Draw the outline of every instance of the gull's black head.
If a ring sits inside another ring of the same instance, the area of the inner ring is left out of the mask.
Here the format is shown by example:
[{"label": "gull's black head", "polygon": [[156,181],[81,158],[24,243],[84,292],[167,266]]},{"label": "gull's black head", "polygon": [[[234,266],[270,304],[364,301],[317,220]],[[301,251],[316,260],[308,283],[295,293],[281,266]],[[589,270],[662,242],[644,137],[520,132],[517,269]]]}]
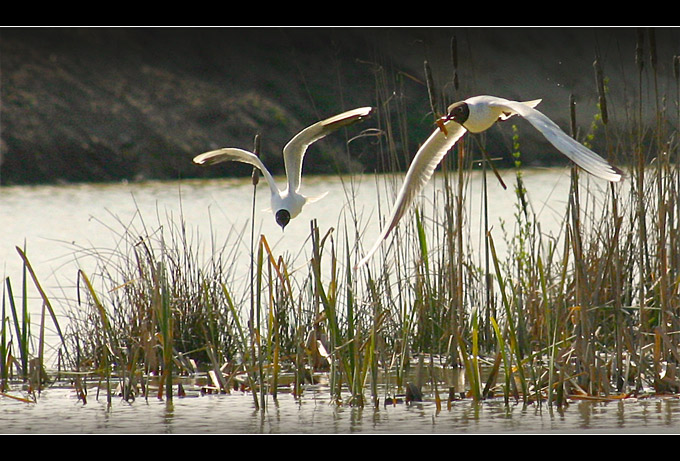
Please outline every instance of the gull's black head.
[{"label": "gull's black head", "polygon": [[290,220],[290,215],[289,211],[285,209],[281,209],[276,212],[275,217],[277,224],[279,224],[283,230]]},{"label": "gull's black head", "polygon": [[450,105],[447,111],[448,112],[445,118],[448,120],[452,120],[462,125],[468,120],[469,114],[469,106],[465,101],[461,101]]}]

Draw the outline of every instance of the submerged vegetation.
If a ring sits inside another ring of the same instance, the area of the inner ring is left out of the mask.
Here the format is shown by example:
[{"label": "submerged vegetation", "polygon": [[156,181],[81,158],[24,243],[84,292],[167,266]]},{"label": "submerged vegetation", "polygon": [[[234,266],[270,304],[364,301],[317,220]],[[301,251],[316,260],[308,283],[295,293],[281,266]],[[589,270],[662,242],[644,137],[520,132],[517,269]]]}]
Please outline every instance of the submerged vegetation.
[{"label": "submerged vegetation", "polygon": [[[301,265],[271,251],[266,235],[255,235],[254,216],[249,228],[229,234],[222,244],[212,234],[207,258],[202,258],[204,244],[179,216],[149,224],[141,214],[132,222],[120,223],[115,250],[78,249],[97,262],[94,271],[81,270],[64,332],[59,330],[59,372],[81,390],[85,379],[105,385],[108,398],[119,393],[125,399],[154,396],[170,399],[181,393],[180,377],[197,373],[206,374],[205,393],[247,389],[260,409],[283,388],[297,396],[321,376],[327,378],[332,400],[340,404],[380,406],[403,394],[407,400],[429,395],[434,401],[502,397],[508,402],[563,404],[575,398],[623,398],[634,395],[680,393],[680,335],[680,172],[677,159],[680,124],[680,58],[673,57],[675,94],[660,94],[653,41],[644,49],[642,36],[636,57],[639,63],[638,112],[630,111],[623,132],[608,127],[607,78],[596,60],[595,71],[599,100],[587,133],[578,132],[575,105],[571,100],[573,136],[586,143],[598,142],[608,159],[625,169],[628,178],[621,184],[597,184],[575,168],[559,235],[544,234],[526,193],[522,175],[521,134],[513,132],[515,222],[502,224],[507,256],[498,254],[498,234],[484,218],[481,245],[472,244],[477,230],[470,227],[471,200],[480,203],[482,218],[487,205],[486,184],[499,179],[480,139],[470,137],[456,145],[442,165],[441,183],[432,197],[424,197],[386,242],[372,262],[355,272],[353,268],[362,255],[362,214],[348,184],[349,209],[336,229],[322,229],[312,220],[305,246],[310,257]],[[45,384],[42,334],[33,352],[26,305],[26,284],[40,282],[33,277],[26,251],[18,249],[26,268],[21,299],[9,278],[5,281],[0,359],[3,392],[8,390],[15,373],[35,391]],[[410,154],[398,151],[398,136],[406,136],[405,108],[398,96],[399,75],[392,83],[383,68],[375,68],[379,135],[357,140],[370,143],[387,165],[399,165]],[[643,123],[642,98],[651,91],[644,86],[643,62],[651,64],[656,123],[651,129]],[[246,278],[235,269],[236,248],[249,248],[251,264]],[[470,175],[483,175],[482,197],[469,197]],[[465,377],[462,389],[442,377],[447,370],[459,370]],[[401,175],[384,178],[385,195],[390,197],[400,184]],[[427,84],[435,117],[438,111],[438,93],[429,79]],[[59,329],[50,300],[41,290],[43,307]],[[253,205],[258,180],[253,176]],[[42,333],[47,320],[38,323]]]}]

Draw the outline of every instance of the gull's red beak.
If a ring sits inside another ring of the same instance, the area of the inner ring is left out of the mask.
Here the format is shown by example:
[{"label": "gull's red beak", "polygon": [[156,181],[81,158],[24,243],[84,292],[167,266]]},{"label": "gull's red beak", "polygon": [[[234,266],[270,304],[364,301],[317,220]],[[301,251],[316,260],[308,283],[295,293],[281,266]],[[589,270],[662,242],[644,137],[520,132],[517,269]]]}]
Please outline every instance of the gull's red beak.
[{"label": "gull's red beak", "polygon": [[437,119],[435,123],[444,134],[447,137],[448,133],[445,123],[449,119],[445,116]]}]

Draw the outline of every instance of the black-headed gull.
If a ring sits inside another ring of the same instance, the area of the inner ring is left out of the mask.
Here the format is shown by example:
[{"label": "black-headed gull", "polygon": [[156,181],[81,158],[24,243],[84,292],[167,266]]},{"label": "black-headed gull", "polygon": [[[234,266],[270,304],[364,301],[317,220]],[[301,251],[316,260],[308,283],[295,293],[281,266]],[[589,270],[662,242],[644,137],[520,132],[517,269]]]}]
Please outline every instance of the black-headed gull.
[{"label": "black-headed gull", "polygon": [[363,107],[342,113],[316,123],[306,128],[293,137],[283,148],[284,163],[287,179],[287,189],[279,190],[271,174],[257,155],[245,150],[237,148],[223,148],[198,155],[193,159],[194,163],[202,165],[210,165],[226,161],[236,161],[253,165],[261,171],[271,189],[271,209],[275,216],[276,221],[283,230],[290,220],[298,216],[309,199],[300,193],[301,177],[303,159],[309,145],[340,128],[357,122],[369,116],[372,111],[372,107]]},{"label": "black-headed gull", "polygon": [[394,228],[405,213],[413,200],[430,178],[438,164],[459,139],[467,132],[478,133],[486,130],[499,120],[505,120],[514,115],[520,115],[528,121],[546,137],[555,147],[579,166],[594,176],[614,182],[620,181],[623,177],[623,172],[610,164],[601,157],[566,134],[549,118],[534,108],[541,100],[518,102],[492,96],[476,96],[453,104],[448,107],[446,115],[437,120],[438,127],[420,148],[416,154],[408,170],[403,184],[393,206],[391,216],[376,243],[358,264],[357,268],[366,263],[377,250],[382,242]]}]

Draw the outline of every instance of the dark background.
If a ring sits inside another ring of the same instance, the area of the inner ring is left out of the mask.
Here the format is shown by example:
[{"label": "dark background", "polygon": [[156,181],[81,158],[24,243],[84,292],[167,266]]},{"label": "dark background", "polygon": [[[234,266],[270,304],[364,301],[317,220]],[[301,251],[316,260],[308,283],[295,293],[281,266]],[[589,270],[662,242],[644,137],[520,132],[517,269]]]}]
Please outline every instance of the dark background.
[{"label": "dark background", "polygon": [[[380,109],[373,118],[340,134],[326,137],[305,160],[305,172],[379,171],[384,164],[370,142],[355,143],[348,151],[345,140],[367,128],[383,128],[396,106],[391,99],[398,98],[408,132],[395,137],[401,144],[397,148],[412,155],[434,127],[422,63],[427,60],[433,69],[439,111],[451,102],[481,93],[521,100],[544,98],[539,108],[569,131],[569,95],[576,96],[579,128],[587,130],[598,108],[593,62],[598,55],[608,79],[608,105],[611,130],[626,130],[641,101],[646,119],[654,120],[654,75],[649,60],[649,33],[645,31],[642,99],[638,98],[639,78],[635,60],[637,28],[444,28],[341,27],[307,28],[21,28],[0,28],[0,184],[189,178],[248,173],[250,168],[233,164],[203,169],[192,164],[192,157],[205,151],[228,146],[252,149],[255,134],[261,134],[261,156],[274,173],[282,173],[281,149],[294,133],[316,121],[354,107],[370,105]],[[680,30],[675,28],[655,29],[658,56],[656,81],[663,97],[668,97],[670,124],[674,122],[677,82],[672,69],[672,56],[680,54]],[[545,164],[565,161],[554,151],[522,124],[522,150],[526,163]],[[511,130],[496,127],[488,132],[488,148],[498,155],[509,157]],[[452,39],[456,39],[458,88],[453,87]]]}]

